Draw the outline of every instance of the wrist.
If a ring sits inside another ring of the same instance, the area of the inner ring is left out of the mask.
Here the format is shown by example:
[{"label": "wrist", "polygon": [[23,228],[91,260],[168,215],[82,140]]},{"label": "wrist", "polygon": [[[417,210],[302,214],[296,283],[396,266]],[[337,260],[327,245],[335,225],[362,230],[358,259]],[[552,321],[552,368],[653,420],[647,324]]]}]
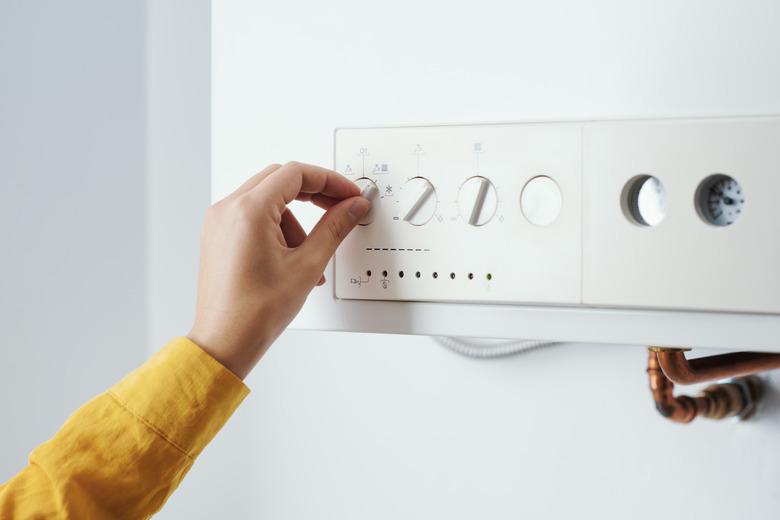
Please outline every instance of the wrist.
[{"label": "wrist", "polygon": [[268,347],[266,342],[257,340],[251,341],[243,340],[225,332],[218,333],[212,332],[195,325],[186,337],[209,355],[242,380],[246,378]]}]

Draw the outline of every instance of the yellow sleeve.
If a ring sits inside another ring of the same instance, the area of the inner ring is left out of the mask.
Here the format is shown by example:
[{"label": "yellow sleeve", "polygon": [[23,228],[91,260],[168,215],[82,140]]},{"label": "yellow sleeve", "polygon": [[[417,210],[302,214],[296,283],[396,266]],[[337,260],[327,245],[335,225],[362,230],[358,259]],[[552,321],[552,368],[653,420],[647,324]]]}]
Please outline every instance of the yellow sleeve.
[{"label": "yellow sleeve", "polygon": [[136,519],[147,518],[159,510],[193,464],[194,460],[225,423],[248,393],[248,388],[230,371],[185,337],[171,342],[149,360],[110,389],[76,411],[53,438],[35,449],[29,456],[29,466],[0,488],[0,519],[98,519],[109,518]]}]

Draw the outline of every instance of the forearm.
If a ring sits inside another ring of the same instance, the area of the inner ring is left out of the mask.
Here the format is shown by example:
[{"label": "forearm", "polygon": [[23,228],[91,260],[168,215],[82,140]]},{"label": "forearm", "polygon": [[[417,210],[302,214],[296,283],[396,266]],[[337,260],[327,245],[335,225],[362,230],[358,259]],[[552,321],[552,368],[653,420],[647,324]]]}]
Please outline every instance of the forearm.
[{"label": "forearm", "polygon": [[[52,440],[34,450],[28,467],[0,489],[1,518],[146,518],[158,510],[179,483],[199,453],[223,425],[249,391],[239,379],[245,377],[274,340],[298,313],[310,291],[324,280],[323,274],[338,245],[368,212],[370,205],[353,182],[331,170],[293,162],[266,168],[209,209],[202,234],[198,298],[195,321],[190,337],[201,342],[212,356],[188,339],[179,338],[111,389],[77,411]],[[287,206],[294,199],[311,202],[327,210],[308,235]]]},{"label": "forearm", "polygon": [[0,489],[0,518],[146,518],[158,510],[176,488],[198,455],[219,430],[249,391],[234,375],[189,340],[180,338],[173,341],[152,358],[113,387],[76,411],[53,438],[32,452],[29,466]]}]

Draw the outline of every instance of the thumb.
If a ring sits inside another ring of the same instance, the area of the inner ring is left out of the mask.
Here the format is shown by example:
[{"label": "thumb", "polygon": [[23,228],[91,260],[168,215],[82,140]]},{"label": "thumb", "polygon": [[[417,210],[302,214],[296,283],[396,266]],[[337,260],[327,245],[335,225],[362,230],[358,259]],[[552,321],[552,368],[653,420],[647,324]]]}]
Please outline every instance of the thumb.
[{"label": "thumb", "polygon": [[297,250],[306,257],[315,260],[318,268],[317,275],[321,274],[330,259],[334,254],[337,248],[346,237],[369,211],[371,202],[360,196],[356,196],[342,201],[328,209],[313,229],[305,241]]}]

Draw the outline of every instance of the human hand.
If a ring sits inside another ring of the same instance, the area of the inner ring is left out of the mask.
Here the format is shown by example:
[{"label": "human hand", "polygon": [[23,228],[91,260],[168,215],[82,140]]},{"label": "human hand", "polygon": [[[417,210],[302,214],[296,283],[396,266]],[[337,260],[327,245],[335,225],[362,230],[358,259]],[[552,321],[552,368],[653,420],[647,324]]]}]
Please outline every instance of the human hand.
[{"label": "human hand", "polygon": [[[200,265],[195,323],[188,337],[242,379],[248,374],[271,344],[300,310],[311,290],[324,282],[323,273],[336,248],[369,210],[370,202],[361,196],[357,185],[335,172],[315,166],[292,162],[284,165],[271,165],[250,179],[233,193],[209,208],[201,236]],[[327,210],[308,237],[287,205],[295,199],[313,203]]]}]

